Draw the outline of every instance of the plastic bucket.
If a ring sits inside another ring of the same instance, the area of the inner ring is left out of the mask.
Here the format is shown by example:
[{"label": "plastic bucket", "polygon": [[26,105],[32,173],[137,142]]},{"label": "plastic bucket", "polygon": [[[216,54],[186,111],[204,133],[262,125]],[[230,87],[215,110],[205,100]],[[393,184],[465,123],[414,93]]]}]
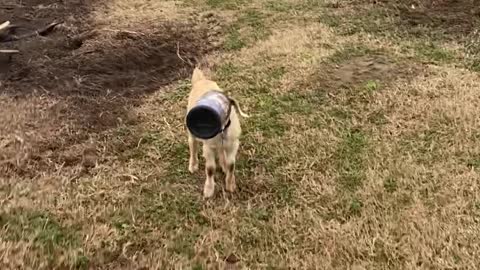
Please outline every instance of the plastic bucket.
[{"label": "plastic bucket", "polygon": [[191,108],[186,117],[186,125],[190,132],[196,137],[203,139],[211,139],[220,133],[228,120],[231,106],[229,98],[219,91],[213,90],[208,92],[199,99],[193,108]]}]

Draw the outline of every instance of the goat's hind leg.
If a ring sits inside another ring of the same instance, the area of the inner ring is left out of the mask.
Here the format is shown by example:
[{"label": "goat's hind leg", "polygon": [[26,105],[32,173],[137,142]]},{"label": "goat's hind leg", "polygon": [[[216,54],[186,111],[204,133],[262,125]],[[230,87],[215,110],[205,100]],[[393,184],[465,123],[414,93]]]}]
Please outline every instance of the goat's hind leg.
[{"label": "goat's hind leg", "polygon": [[204,144],[203,147],[203,154],[206,162],[205,165],[206,178],[204,186],[204,197],[207,198],[211,197],[214,193],[215,184],[214,177],[216,167],[215,154],[215,150],[210,147],[206,144]]},{"label": "goat's hind leg", "polygon": [[239,141],[238,139],[229,144],[230,145],[225,145],[224,150],[226,166],[227,167],[226,176],[225,180],[226,190],[230,192],[234,192],[236,188],[235,170],[235,166],[237,153],[239,146]]}]

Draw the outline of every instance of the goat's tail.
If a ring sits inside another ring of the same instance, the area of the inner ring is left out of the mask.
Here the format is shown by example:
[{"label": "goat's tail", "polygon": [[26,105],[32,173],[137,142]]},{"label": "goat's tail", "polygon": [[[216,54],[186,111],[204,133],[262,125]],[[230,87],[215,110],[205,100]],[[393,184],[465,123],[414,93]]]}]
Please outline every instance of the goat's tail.
[{"label": "goat's tail", "polygon": [[205,79],[205,76],[203,72],[197,67],[195,67],[193,71],[192,77],[191,81],[193,85],[194,84],[199,81]]},{"label": "goat's tail", "polygon": [[239,105],[239,102],[235,99],[231,97],[229,97],[230,100],[232,104],[240,115],[245,118],[249,118],[250,116],[242,111]]}]

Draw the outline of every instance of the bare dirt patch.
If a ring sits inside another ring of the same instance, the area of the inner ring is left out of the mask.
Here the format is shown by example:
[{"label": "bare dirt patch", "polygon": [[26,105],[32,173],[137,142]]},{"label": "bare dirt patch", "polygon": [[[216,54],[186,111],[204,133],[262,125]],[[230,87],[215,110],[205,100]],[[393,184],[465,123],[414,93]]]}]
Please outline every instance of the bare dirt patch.
[{"label": "bare dirt patch", "polygon": [[378,2],[384,5],[389,9],[394,10],[394,14],[399,17],[398,24],[402,27],[408,28],[412,31],[416,31],[427,28],[433,29],[438,32],[453,37],[466,36],[474,30],[480,25],[480,2],[477,0],[438,0],[416,1],[402,1],[384,0]]},{"label": "bare dirt patch", "polygon": [[479,1],[475,0],[431,0],[427,1],[416,1],[413,4],[415,8],[402,8],[400,15],[405,19],[407,23],[413,26],[424,25],[432,27],[436,29],[442,29],[447,33],[456,35],[463,34],[467,34],[474,30],[476,25],[478,25],[480,17],[480,12]]},{"label": "bare dirt patch", "polygon": [[332,81],[331,79],[330,85],[335,88],[342,87],[348,87],[357,85],[369,81],[381,80],[390,74],[395,68],[394,64],[384,56],[377,55],[375,56],[362,56],[356,57],[339,65],[334,69],[328,70],[326,74],[330,74]]},{"label": "bare dirt patch", "polygon": [[[320,70],[323,71],[317,73],[308,81],[313,82],[328,92],[334,94],[337,90],[344,89],[357,89],[360,87],[369,87],[369,83],[374,84],[379,83],[384,84],[388,84],[395,80],[402,78],[408,78],[412,76],[417,68],[406,62],[400,62],[390,58],[386,55],[378,53],[368,54],[365,55],[353,56],[335,63],[325,63]],[[375,85],[371,85],[372,89],[377,87]]]},{"label": "bare dirt patch", "polygon": [[393,37],[404,39],[405,37],[427,39],[431,41],[463,41],[471,33],[480,26],[480,2],[477,0],[427,0],[423,1],[415,0],[407,1],[385,0],[365,1],[367,0],[353,0],[351,1],[334,1],[331,4],[325,5],[326,11],[320,19],[327,24],[338,28],[339,33],[350,35],[364,31],[381,36]]},{"label": "bare dirt patch", "polygon": [[[8,45],[23,52],[10,63],[3,62],[0,80],[2,94],[9,100],[50,99],[50,106],[38,108],[27,118],[5,120],[0,137],[4,138],[14,133],[23,138],[23,143],[30,145],[22,163],[27,167],[33,163],[32,157],[38,160],[48,156],[50,169],[57,165],[72,165],[81,162],[80,150],[73,147],[106,130],[121,124],[130,124],[139,119],[131,113],[131,107],[139,104],[143,96],[158,90],[164,86],[189,75],[191,66],[185,62],[193,62],[218,48],[219,20],[212,14],[202,16],[198,14],[190,15],[188,22],[168,21],[161,21],[151,25],[133,25],[127,30],[106,28],[92,20],[90,13],[105,3],[95,3],[91,1],[75,1],[61,2],[48,0],[44,1],[37,1],[10,2],[0,17],[0,21],[8,20],[16,24],[20,24],[28,30],[55,21],[65,22],[56,32],[46,37],[38,37]],[[1,166],[1,173],[25,173],[25,169]],[[35,124],[39,114],[48,115],[48,128]],[[76,153],[73,158],[62,158],[65,151]],[[34,174],[38,169],[37,165],[27,170]],[[9,125],[23,126],[21,129],[11,129]],[[12,156],[2,157],[2,161],[8,161]],[[24,122],[18,125],[18,121]]]}]

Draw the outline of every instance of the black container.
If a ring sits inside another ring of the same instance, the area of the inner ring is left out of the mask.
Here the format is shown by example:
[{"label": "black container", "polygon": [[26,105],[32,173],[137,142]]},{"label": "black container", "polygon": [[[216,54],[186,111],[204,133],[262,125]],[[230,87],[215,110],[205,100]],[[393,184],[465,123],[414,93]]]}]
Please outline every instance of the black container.
[{"label": "black container", "polygon": [[191,108],[186,117],[186,125],[193,136],[202,139],[210,139],[221,133],[229,119],[231,106],[230,99],[220,91],[213,90],[208,92],[199,99],[193,108]]}]

